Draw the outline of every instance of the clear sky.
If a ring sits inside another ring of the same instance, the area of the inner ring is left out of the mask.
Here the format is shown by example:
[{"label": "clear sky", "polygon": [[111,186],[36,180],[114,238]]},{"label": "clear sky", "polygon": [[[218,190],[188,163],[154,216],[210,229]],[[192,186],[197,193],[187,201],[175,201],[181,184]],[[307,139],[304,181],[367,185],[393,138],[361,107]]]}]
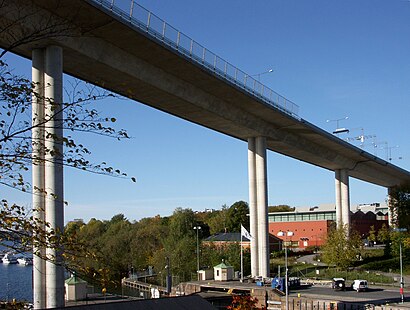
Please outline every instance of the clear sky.
[{"label": "clear sky", "polygon": [[[410,38],[410,0],[286,0],[238,1],[138,0],[140,4],[224,59],[251,75],[274,69],[272,73],[261,75],[261,81],[300,106],[299,116],[328,131],[334,131],[337,123],[325,121],[349,117],[339,125],[352,131],[342,138],[359,136],[363,127],[365,135],[376,135],[377,155],[386,160],[386,141],[391,149],[392,163],[409,170],[410,166]],[[248,200],[247,159],[247,143],[198,126],[129,100],[120,100],[101,106],[104,113],[117,117],[119,127],[127,129],[133,139],[121,142],[91,137],[80,138],[91,147],[95,161],[105,161],[137,178],[137,182],[93,175],[65,169],[65,177],[66,221],[75,218],[82,218],[87,221],[92,217],[107,219],[118,213],[122,213],[131,220],[158,215],[170,215],[177,206],[197,210],[208,208],[218,209],[225,204],[229,205],[238,200]],[[293,206],[310,206],[334,202],[334,173],[269,151],[268,156],[268,183],[269,205],[286,204]],[[378,202],[385,202],[387,189],[351,179],[351,204]],[[21,70],[30,74],[30,62],[9,55],[10,60]],[[7,196],[29,206],[31,197],[11,192]],[[373,139],[367,139],[365,150],[374,154]],[[128,0],[117,0],[123,8],[127,6]]]}]

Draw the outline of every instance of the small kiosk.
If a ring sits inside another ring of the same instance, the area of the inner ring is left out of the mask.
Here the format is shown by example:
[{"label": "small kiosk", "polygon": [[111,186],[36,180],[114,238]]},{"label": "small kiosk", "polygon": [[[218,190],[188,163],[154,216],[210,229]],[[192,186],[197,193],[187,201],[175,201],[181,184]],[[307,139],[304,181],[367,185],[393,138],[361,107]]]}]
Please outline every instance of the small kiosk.
[{"label": "small kiosk", "polygon": [[74,301],[85,300],[87,297],[87,282],[74,275],[66,280],[65,281],[65,296],[67,301]]},{"label": "small kiosk", "polygon": [[222,262],[222,263],[216,266],[214,266],[214,277],[215,281],[228,281],[233,280],[234,271],[233,267],[223,261]]}]

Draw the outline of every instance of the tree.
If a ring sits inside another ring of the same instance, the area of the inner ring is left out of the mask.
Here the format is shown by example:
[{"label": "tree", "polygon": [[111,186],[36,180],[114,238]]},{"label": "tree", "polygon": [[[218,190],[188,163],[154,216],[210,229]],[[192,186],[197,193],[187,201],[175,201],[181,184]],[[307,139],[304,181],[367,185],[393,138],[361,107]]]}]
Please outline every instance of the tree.
[{"label": "tree", "polygon": [[357,258],[360,254],[361,246],[361,242],[359,234],[355,231],[351,231],[349,236],[348,227],[345,225],[338,228],[334,228],[330,230],[328,234],[325,242],[322,248],[324,261],[330,264],[336,265],[338,268],[345,269],[351,265]]},{"label": "tree", "polygon": [[385,244],[390,240],[390,232],[386,224],[383,224],[381,228],[379,230],[377,234],[377,241],[378,241]]},{"label": "tree", "polygon": [[[173,274],[178,276],[181,281],[191,280],[191,273],[196,270],[196,261],[195,257],[196,245],[196,234],[193,229],[196,223],[195,213],[190,209],[177,208],[173,213],[169,220],[169,226],[168,235],[163,242],[164,248],[164,255],[170,258],[171,264],[171,270]],[[164,262],[163,257],[162,255],[160,259]]]},{"label": "tree", "polygon": [[258,299],[249,295],[233,295],[232,300],[232,304],[226,308],[229,310],[253,310],[262,309],[260,310],[266,309],[263,305],[261,309],[257,307]]},{"label": "tree", "polygon": [[382,243],[385,244],[384,251],[384,256],[389,257],[390,257],[391,253],[391,241],[390,243],[391,237],[391,233],[389,229],[386,224],[381,225],[383,226],[379,230],[377,234],[377,240]]},{"label": "tree", "polygon": [[209,225],[210,229],[210,233],[211,235],[222,232],[225,232],[227,228],[228,222],[227,224],[228,218],[228,209],[229,209],[227,205],[223,205],[221,209],[221,210],[216,211],[211,213],[208,219],[207,220],[207,224]]},{"label": "tree", "polygon": [[288,205],[277,205],[275,206],[269,206],[268,208],[268,212],[293,212],[295,209],[295,207],[291,207]]},{"label": "tree", "polygon": [[240,232],[241,230],[241,226],[242,224],[245,228],[249,229],[249,207],[247,203],[243,201],[238,201],[233,204],[229,209],[227,213],[228,219],[227,224],[227,228],[228,232]]},{"label": "tree", "polygon": [[410,257],[410,233],[405,231],[392,231],[390,232],[389,253],[392,257],[396,257],[398,258],[400,254],[400,245],[401,243],[403,257],[409,259]]},{"label": "tree", "polygon": [[64,234],[72,237],[73,243],[82,245],[90,254],[77,257],[68,257],[66,261],[68,267],[77,271],[83,277],[92,282],[98,282],[103,288],[109,286],[118,286],[122,278],[128,275],[129,268],[132,264],[131,248],[132,234],[132,224],[121,213],[112,217],[111,221],[100,221],[92,218],[88,223],[81,226],[77,225],[70,225],[70,234]]},{"label": "tree", "polygon": [[112,279],[118,280],[128,275],[128,271],[132,261],[130,253],[131,235],[130,236],[131,224],[122,214],[120,214],[113,217],[107,224],[107,228],[101,239],[100,248],[101,253],[104,255],[104,266],[110,273]]},{"label": "tree", "polygon": [[151,218],[145,218],[134,224],[131,233],[131,247],[130,251],[132,259],[132,267],[137,270],[141,270],[146,268],[150,265],[155,265],[156,270],[160,270],[164,264],[164,259],[160,259],[156,263],[152,259],[156,252],[163,250],[163,236],[167,236],[169,230],[165,220],[159,216]]},{"label": "tree", "polygon": [[377,239],[376,234],[376,233],[374,225],[373,225],[369,227],[371,228],[370,229],[368,235],[368,240],[370,243],[371,241],[373,246]]},{"label": "tree", "polygon": [[405,184],[392,188],[390,195],[389,207],[390,215],[392,219],[393,226],[401,228],[405,228],[410,232],[410,182]]}]

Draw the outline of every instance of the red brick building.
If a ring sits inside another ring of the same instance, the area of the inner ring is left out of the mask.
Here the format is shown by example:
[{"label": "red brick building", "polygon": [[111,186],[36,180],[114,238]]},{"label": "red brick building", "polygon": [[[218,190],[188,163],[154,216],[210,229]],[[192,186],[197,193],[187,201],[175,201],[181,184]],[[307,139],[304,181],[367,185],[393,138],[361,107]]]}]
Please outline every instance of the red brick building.
[{"label": "red brick building", "polygon": [[[279,237],[291,247],[298,249],[302,249],[313,246],[321,246],[324,242],[330,227],[335,224],[336,216],[335,206],[320,207],[315,207],[306,210],[300,209],[293,212],[277,212],[269,213],[269,233],[273,235],[277,236],[279,231],[289,231],[293,232],[293,236]],[[370,205],[362,205],[357,206],[354,212],[351,212],[351,227],[358,232],[363,239],[367,237],[371,226],[374,226],[376,233],[384,224],[388,226],[388,212],[387,208],[378,204],[372,204]]]}]

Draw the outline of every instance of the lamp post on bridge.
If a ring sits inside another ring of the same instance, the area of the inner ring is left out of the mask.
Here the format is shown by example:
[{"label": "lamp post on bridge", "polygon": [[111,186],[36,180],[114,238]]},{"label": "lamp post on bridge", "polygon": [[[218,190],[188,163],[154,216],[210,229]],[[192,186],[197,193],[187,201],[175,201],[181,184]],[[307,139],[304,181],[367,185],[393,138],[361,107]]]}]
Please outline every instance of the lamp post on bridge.
[{"label": "lamp post on bridge", "polygon": [[253,91],[257,90],[256,89],[257,84],[258,82],[259,88],[261,86],[263,90],[264,85],[260,83],[260,76],[266,74],[270,73],[274,71],[273,69],[269,69],[265,71],[260,73],[249,75],[250,74],[245,74],[244,77],[244,86],[247,87],[247,83],[248,77],[257,77],[257,82],[254,78],[253,81]]},{"label": "lamp post on bridge", "polygon": [[349,133],[349,129],[343,127],[339,127],[339,122],[343,120],[347,120],[349,118],[347,115],[346,117],[337,119],[335,119],[329,120],[331,119],[326,120],[327,123],[332,122],[336,122],[336,128],[333,132],[333,134],[348,133]]},{"label": "lamp post on bridge", "polygon": [[258,80],[259,83],[260,81],[260,76],[265,74],[272,73],[274,71],[271,67],[271,69],[269,69],[266,71],[259,73],[251,75],[249,76],[257,76]]}]

